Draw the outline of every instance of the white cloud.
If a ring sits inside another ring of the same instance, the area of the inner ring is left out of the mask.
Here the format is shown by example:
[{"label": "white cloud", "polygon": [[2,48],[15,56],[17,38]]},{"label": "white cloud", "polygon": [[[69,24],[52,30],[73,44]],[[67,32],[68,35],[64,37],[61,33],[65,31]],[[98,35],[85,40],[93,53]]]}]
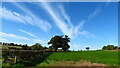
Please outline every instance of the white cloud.
[{"label": "white cloud", "polygon": [[96,16],[96,15],[100,13],[101,9],[100,5],[99,7],[96,8],[93,13],[92,13],[88,16],[88,20],[90,20]]},{"label": "white cloud", "polygon": [[67,14],[65,11],[64,7],[62,6],[64,5],[59,5],[58,8],[60,9],[61,13],[61,14],[65,20],[66,23],[67,21],[67,23],[70,27],[74,27],[73,26],[71,22],[71,19]]},{"label": "white cloud", "polygon": [[2,12],[0,14],[3,18],[14,21],[22,23],[26,24],[25,23],[25,21],[23,19],[24,16],[21,15],[20,17],[19,13],[11,11],[5,8],[0,8],[0,12]]},{"label": "white cloud", "polygon": [[63,22],[65,21],[61,20],[62,18],[58,12],[53,9],[52,9],[51,5],[47,4],[49,3],[43,2],[45,3],[39,4],[41,7],[41,4],[43,8],[51,15],[52,19],[56,24],[61,31],[62,33],[63,31],[63,33],[68,35],[69,31],[70,31],[67,24]]},{"label": "white cloud", "polygon": [[37,39],[31,39],[31,41],[34,41],[36,43],[44,43],[42,44],[46,43],[46,41],[40,40],[38,37],[31,33],[23,30],[18,30],[29,35]]},{"label": "white cloud", "polygon": [[[85,22],[85,20],[81,21],[78,25],[74,26],[73,25],[71,22],[71,20],[70,16],[66,15],[68,14],[66,13],[63,5],[58,5],[58,9],[60,10],[57,11],[54,9],[53,8],[49,3],[44,2],[40,4],[38,4],[38,5],[43,7],[48,13],[50,15],[52,19],[58,27],[62,33],[67,35],[72,38],[73,38],[78,35],[80,30],[83,26]],[[13,4],[16,6],[20,9],[24,11],[24,12],[28,12],[25,14],[28,14],[29,16],[26,15],[26,16],[19,13],[8,10],[5,8],[1,8],[3,9],[5,14],[8,14],[3,16],[5,17],[5,18],[13,20],[24,23],[25,24],[29,24],[37,26],[43,30],[44,31],[48,31],[51,27],[51,26],[48,22],[41,19],[37,17],[34,13],[30,12],[31,11],[24,6],[19,5],[19,4],[14,2]],[[32,36],[34,36],[29,33],[26,34],[28,34]],[[25,31],[23,32],[26,33]],[[94,14],[95,16],[95,13]]]},{"label": "white cloud", "polygon": [[[0,41],[2,41],[2,42],[5,41],[6,42],[7,41],[7,42],[10,42],[11,40],[3,38],[6,37],[6,38],[11,38],[11,39],[20,39],[20,40],[26,40],[34,43],[46,44],[46,41],[40,40],[40,39],[34,39],[34,38],[33,39],[29,39],[30,38],[22,37],[22,36],[19,36],[14,34],[11,34],[11,33],[10,34],[4,33],[3,32],[0,32]],[[21,42],[19,41],[19,43]],[[12,42],[13,42],[13,41]]]},{"label": "white cloud", "polygon": [[23,5],[22,6],[19,4],[15,2],[13,2],[13,4],[23,11],[27,13],[26,14],[30,15],[33,19],[32,23],[40,28],[44,31],[46,32],[47,31],[51,28],[51,25],[46,21],[42,19],[33,13],[26,7]]},{"label": "white cloud", "polygon": [[29,35],[33,37],[38,38],[38,37],[33,34],[23,30],[18,30]]},{"label": "white cloud", "polygon": [[95,35],[87,31],[81,31],[83,32],[79,32],[79,34],[84,36],[88,38],[92,38],[97,37]]},{"label": "white cloud", "polygon": [[37,43],[47,43],[45,41],[37,39],[31,39]]},{"label": "white cloud", "polygon": [[42,3],[37,3],[37,6],[38,4],[41,8],[41,5],[43,9],[46,10],[46,11],[50,16],[55,23],[61,31],[62,33],[67,35],[72,38],[74,38],[77,34],[78,36],[80,28],[82,28],[85,22],[85,20],[81,21],[78,25],[74,26],[73,25],[71,22],[71,19],[70,18],[65,11],[63,5],[59,5],[58,8],[60,9],[56,10],[49,4],[50,3],[44,2]]},{"label": "white cloud", "polygon": [[20,13],[12,11],[4,7],[2,8],[0,8],[0,11],[3,13],[0,13],[0,16],[1,14],[3,18],[6,19],[13,21],[20,22],[18,23],[28,24],[39,27],[40,29],[46,32],[51,28],[51,26],[47,21],[43,20],[32,13],[30,12],[31,11],[26,9],[28,8],[23,8],[23,7],[16,3],[14,4],[17,6],[25,12],[26,12],[27,15],[24,15]]},{"label": "white cloud", "polygon": [[11,38],[18,39],[31,40],[25,37],[19,36],[13,34],[9,34],[1,32],[0,31],[0,35],[3,37],[7,37]]}]

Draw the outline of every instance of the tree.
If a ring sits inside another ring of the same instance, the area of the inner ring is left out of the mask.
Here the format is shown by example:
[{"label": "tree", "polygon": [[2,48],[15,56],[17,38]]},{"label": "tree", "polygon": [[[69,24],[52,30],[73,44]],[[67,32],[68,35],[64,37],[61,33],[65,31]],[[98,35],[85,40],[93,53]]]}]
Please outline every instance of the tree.
[{"label": "tree", "polygon": [[45,46],[46,47],[42,47],[45,49],[49,49],[49,48]]},{"label": "tree", "polygon": [[49,46],[49,49],[54,49],[53,46]]},{"label": "tree", "polygon": [[107,46],[103,46],[103,48],[101,49],[106,50],[107,48]]},{"label": "tree", "polygon": [[10,43],[11,46],[14,46],[14,43]]},{"label": "tree", "polygon": [[120,49],[120,47],[117,48]]},{"label": "tree", "polygon": [[69,41],[70,43],[70,39],[66,34],[64,39],[63,36],[56,36],[52,37],[50,41],[49,40],[48,45],[51,44],[52,44],[52,46],[55,50],[56,52],[58,48],[61,48],[65,51],[69,49],[70,47],[68,44]]},{"label": "tree", "polygon": [[86,47],[87,50],[91,49],[89,48],[91,47]]},{"label": "tree", "polygon": [[108,46],[103,46],[103,48],[101,49],[106,50],[113,50],[118,49],[118,46],[110,45],[106,45]]},{"label": "tree", "polygon": [[28,49],[28,45],[26,44],[27,45],[23,45],[22,48],[23,50],[27,50]]},{"label": "tree", "polygon": [[114,50],[118,49],[118,46],[114,46],[113,50],[114,48]]},{"label": "tree", "polygon": [[52,46],[55,50],[56,52],[58,48],[61,47],[62,47],[62,37],[60,36],[55,36],[53,37],[52,37],[50,41],[49,40],[48,45],[51,44],[52,44]]},{"label": "tree", "polygon": [[70,38],[66,35],[65,34],[65,38],[62,38],[63,44],[62,50],[63,49],[65,51],[69,49],[70,47],[68,44],[69,41],[70,43]]},{"label": "tree", "polygon": [[114,49],[114,45],[107,45],[107,50],[113,50]]},{"label": "tree", "polygon": [[1,45],[3,43],[1,42],[0,42]]},{"label": "tree", "polygon": [[41,44],[37,43],[29,47],[33,50],[43,50],[44,49]]}]

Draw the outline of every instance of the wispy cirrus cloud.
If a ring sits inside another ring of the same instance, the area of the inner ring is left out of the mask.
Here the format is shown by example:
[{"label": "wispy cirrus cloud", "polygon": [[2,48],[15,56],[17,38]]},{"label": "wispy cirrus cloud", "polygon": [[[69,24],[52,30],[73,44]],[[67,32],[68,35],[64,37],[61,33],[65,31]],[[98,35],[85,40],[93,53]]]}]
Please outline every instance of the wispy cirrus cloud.
[{"label": "wispy cirrus cloud", "polygon": [[26,7],[23,5],[22,6],[18,3],[14,2],[12,3],[27,14],[31,16],[33,20],[32,23],[40,28],[44,31],[46,32],[47,31],[51,28],[51,24],[44,20],[39,17],[32,12]]},{"label": "wispy cirrus cloud", "polygon": [[27,31],[23,30],[18,30],[20,31],[27,34],[28,35],[33,36],[31,37],[35,37],[34,38],[30,40],[33,41],[36,43],[43,43],[44,44],[48,42],[41,40],[40,39],[40,38],[33,34]]},{"label": "wispy cirrus cloud", "polygon": [[35,38],[39,38],[38,37],[31,33],[24,30],[18,30],[29,35]]},{"label": "wispy cirrus cloud", "polygon": [[2,14],[2,18],[7,19],[13,21],[20,22],[18,23],[28,24],[39,27],[40,29],[46,32],[49,31],[50,27],[51,29],[51,25],[49,24],[50,23],[44,20],[39,17],[38,17],[33,13],[29,11],[31,10],[27,10],[29,9],[24,6],[21,6],[17,3],[13,2],[14,5],[18,7],[18,9],[20,9],[26,13],[27,14],[23,14],[13,11],[12,11],[4,7],[2,8],[1,6],[0,11],[3,13],[0,13],[1,16]]},{"label": "wispy cirrus cloud", "polygon": [[3,18],[14,21],[22,23],[26,24],[25,23],[24,18],[27,18],[25,16],[18,14],[20,13],[14,12],[12,11],[7,9],[4,7],[2,8],[0,8],[0,12],[2,12],[0,14],[2,17]]},{"label": "wispy cirrus cloud", "polygon": [[[85,20],[81,21],[78,25],[74,26],[73,25],[71,22],[71,20],[70,16],[66,15],[68,14],[66,13],[64,8],[63,5],[59,5],[57,10],[53,8],[50,4],[51,3],[44,2],[42,3],[37,3],[37,5],[41,6],[39,7],[43,6],[42,7],[51,17],[51,18],[55,23],[63,34],[65,34],[72,38],[73,38],[77,35],[79,34],[80,35],[79,33],[81,28],[82,28],[85,22]],[[84,36],[86,35],[80,34]]]},{"label": "wispy cirrus cloud", "polygon": [[94,13],[92,13],[88,16],[88,20],[90,20],[96,16],[101,12],[101,7],[100,6],[96,8],[93,12]]},{"label": "wispy cirrus cloud", "polygon": [[81,31],[83,32],[79,32],[79,34],[87,37],[88,38],[92,38],[97,37],[95,35],[87,31]]},{"label": "wispy cirrus cloud", "polygon": [[8,33],[0,32],[0,41],[6,41],[6,40],[10,41],[10,40],[6,38],[9,38],[15,39],[24,40],[31,41],[35,43],[45,44],[47,42],[45,41],[40,39],[36,39],[36,38],[31,39],[21,36],[16,35],[14,34]]},{"label": "wispy cirrus cloud", "polygon": [[25,37],[19,36],[18,36],[14,34],[9,33],[9,34],[1,32],[0,31],[0,35],[3,37],[7,37],[17,39],[29,40],[31,40]]},{"label": "wispy cirrus cloud", "polygon": [[46,43],[48,42],[38,39],[33,39],[35,42],[40,43]]}]

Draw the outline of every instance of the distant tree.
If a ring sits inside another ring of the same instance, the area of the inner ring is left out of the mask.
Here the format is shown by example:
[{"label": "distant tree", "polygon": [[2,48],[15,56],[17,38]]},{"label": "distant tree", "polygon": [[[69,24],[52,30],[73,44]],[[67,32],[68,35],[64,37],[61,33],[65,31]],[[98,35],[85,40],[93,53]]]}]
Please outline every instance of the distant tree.
[{"label": "distant tree", "polygon": [[118,46],[110,45],[106,45],[108,46],[103,46],[102,50],[115,50],[119,48]]},{"label": "distant tree", "polygon": [[89,48],[91,47],[86,47],[87,50],[91,49]]},{"label": "distant tree", "polygon": [[102,50],[106,50],[107,48],[107,46],[103,46]]},{"label": "distant tree", "polygon": [[42,47],[45,49],[49,49],[49,48],[45,46],[46,47]]},{"label": "distant tree", "polygon": [[16,44],[14,44],[14,46],[19,46]]},{"label": "distant tree", "polygon": [[113,50],[114,48],[114,50],[118,49],[118,46],[114,46]]},{"label": "distant tree", "polygon": [[11,46],[14,46],[14,43],[10,43]]},{"label": "distant tree", "polygon": [[26,44],[27,45],[23,45],[22,48],[23,50],[27,50],[28,49],[28,45]]},{"label": "distant tree", "polygon": [[3,43],[1,42],[0,42],[1,45]]},{"label": "distant tree", "polygon": [[114,49],[114,45],[107,45],[107,50],[113,50]]},{"label": "distant tree", "polygon": [[5,45],[4,41],[3,44],[4,45]]},{"label": "distant tree", "polygon": [[22,46],[20,43],[19,46]]},{"label": "distant tree", "polygon": [[29,47],[33,50],[43,50],[44,49],[41,44],[37,43]]}]

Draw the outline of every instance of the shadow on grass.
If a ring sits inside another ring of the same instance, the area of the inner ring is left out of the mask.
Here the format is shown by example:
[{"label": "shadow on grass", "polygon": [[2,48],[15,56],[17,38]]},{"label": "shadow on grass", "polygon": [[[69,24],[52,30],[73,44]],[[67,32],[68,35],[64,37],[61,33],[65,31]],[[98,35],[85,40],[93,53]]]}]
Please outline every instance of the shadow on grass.
[{"label": "shadow on grass", "polygon": [[35,66],[40,63],[44,61],[51,53],[52,55],[52,52],[44,52],[46,53],[41,53],[33,58],[33,59],[26,60],[24,61],[22,60],[18,62],[15,66]]},{"label": "shadow on grass", "polygon": [[[2,53],[2,58],[4,58],[4,62],[2,63],[3,67],[6,66],[16,66],[14,67],[18,66],[16,67],[23,66],[37,66],[35,65],[39,64],[45,60],[46,60],[46,58],[50,55],[54,53],[54,51],[39,51],[35,50],[37,51],[27,50],[4,50],[2,51],[3,55]],[[15,56],[17,56],[17,60],[15,64],[14,61],[15,63]],[[60,52],[62,52],[61,50]]]}]

